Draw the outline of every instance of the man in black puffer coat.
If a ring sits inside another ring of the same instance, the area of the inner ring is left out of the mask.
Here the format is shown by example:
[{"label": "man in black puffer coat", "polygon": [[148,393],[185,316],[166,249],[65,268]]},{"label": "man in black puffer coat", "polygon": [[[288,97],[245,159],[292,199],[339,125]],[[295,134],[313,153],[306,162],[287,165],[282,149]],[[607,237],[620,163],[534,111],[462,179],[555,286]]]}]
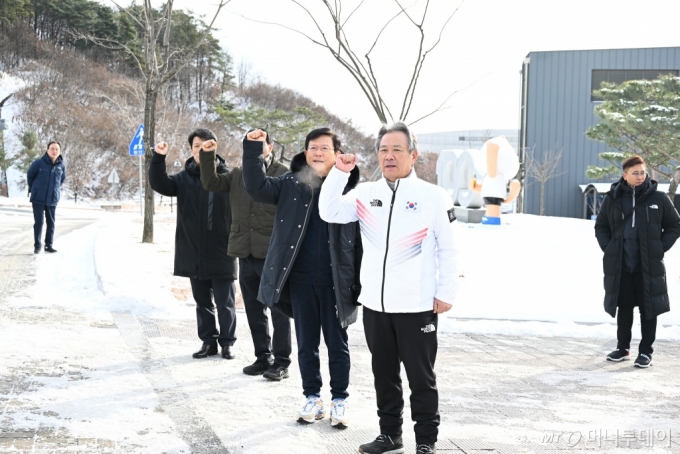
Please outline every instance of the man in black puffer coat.
[{"label": "man in black puffer coat", "polygon": [[665,267],[663,261],[664,253],[671,248],[680,235],[680,217],[667,195],[657,190],[657,182],[651,179],[646,172],[645,161],[635,154],[624,161],[622,178],[612,185],[603,203],[595,224],[595,235],[604,254],[603,261],[605,295],[604,308],[612,317],[617,316],[617,349],[607,356],[607,361],[620,361],[629,359],[634,307],[639,306],[642,336],[635,366],[645,368],[652,365],[652,345],[655,340],[657,316],[670,310],[669,296],[667,290]]},{"label": "man in black puffer coat", "polygon": [[[306,399],[297,417],[300,423],[313,423],[327,415],[320,394],[322,384],[319,357],[320,334],[322,330],[328,351],[331,392],[331,425],[338,428],[345,428],[349,422],[345,400],[348,396],[350,362],[347,327],[357,320],[357,300],[360,290],[360,266],[363,250],[358,222],[343,224],[328,224],[319,217],[318,199],[322,183],[335,163],[336,156],[341,153],[341,143],[333,131],[327,128],[320,128],[308,133],[305,142],[305,151],[295,156],[291,163],[290,172],[278,177],[266,177],[263,163],[263,150],[266,132],[259,130],[251,131],[245,138],[242,171],[245,190],[257,202],[277,205],[272,235],[264,265],[258,296],[259,301],[270,307],[282,303],[282,294],[289,292],[298,346],[298,360]],[[359,182],[359,172],[356,168],[351,174],[345,191],[349,191]]]},{"label": "man in black puffer coat", "polygon": [[[215,151],[217,143],[215,135],[207,129],[196,129],[188,138],[193,156],[186,161],[184,170],[173,176],[167,176],[165,160],[169,144],[162,142],[156,145],[149,171],[149,179],[152,189],[165,196],[177,197],[177,224],[175,238],[175,256],[174,275],[189,277],[196,305],[198,336],[203,342],[202,347],[192,355],[195,359],[218,354],[217,343],[222,347],[222,358],[233,359],[231,347],[236,340],[235,288],[236,270],[236,260],[227,254],[231,214],[228,194],[218,194],[205,191],[200,180],[200,152],[204,147],[206,151]],[[228,172],[223,159],[217,155],[217,172],[222,173]],[[219,330],[215,321],[215,305],[219,322]]]}]

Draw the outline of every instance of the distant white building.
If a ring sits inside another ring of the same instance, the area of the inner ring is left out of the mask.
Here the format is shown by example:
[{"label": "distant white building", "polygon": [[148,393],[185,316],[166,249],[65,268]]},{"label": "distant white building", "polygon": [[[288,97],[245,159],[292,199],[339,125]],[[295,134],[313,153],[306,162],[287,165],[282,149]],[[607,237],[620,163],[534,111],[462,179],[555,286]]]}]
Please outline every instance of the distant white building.
[{"label": "distant white building", "polygon": [[433,133],[417,134],[418,142],[418,150],[421,152],[433,152],[438,153],[443,150],[454,149],[480,149],[484,142],[490,138],[500,136],[505,136],[512,146],[517,150],[519,133],[514,129],[488,129],[484,130],[467,130]]}]

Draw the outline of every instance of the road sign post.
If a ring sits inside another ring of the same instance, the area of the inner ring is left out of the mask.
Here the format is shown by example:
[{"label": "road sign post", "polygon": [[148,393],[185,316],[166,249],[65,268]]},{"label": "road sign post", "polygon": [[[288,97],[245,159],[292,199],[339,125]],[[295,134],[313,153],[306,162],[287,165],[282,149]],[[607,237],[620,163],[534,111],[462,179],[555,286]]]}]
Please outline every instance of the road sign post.
[{"label": "road sign post", "polygon": [[139,173],[140,207],[140,215],[144,216],[143,215],[143,195],[142,182],[143,178],[142,165],[142,157],[145,154],[144,149],[144,142],[143,138],[144,132],[144,126],[142,123],[138,128],[129,146],[129,152],[130,156],[139,156]]},{"label": "road sign post", "polygon": [[[113,168],[107,179],[107,182],[111,184],[114,191],[115,192],[116,185],[120,182],[119,176],[115,168]],[[114,209],[114,204],[110,202],[110,210],[113,211]]]},{"label": "road sign post", "polygon": [[[174,170],[173,174],[177,174],[180,169],[182,165],[180,161],[177,159],[176,159],[173,164]],[[173,211],[173,199],[171,196],[171,214]]]}]

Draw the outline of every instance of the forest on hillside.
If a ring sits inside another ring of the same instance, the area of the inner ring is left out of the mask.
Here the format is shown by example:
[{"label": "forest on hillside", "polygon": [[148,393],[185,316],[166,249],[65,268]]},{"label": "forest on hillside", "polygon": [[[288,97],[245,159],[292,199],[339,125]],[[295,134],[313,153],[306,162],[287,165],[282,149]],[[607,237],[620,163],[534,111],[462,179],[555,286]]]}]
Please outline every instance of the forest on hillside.
[{"label": "forest on hillside", "polygon": [[[137,66],[135,52],[142,52],[139,45],[140,26],[122,12],[91,0],[0,0],[0,85],[3,73],[21,79],[24,85],[4,102],[16,106],[9,130],[0,139],[0,172],[12,166],[24,172],[32,161],[43,154],[48,140],[61,141],[63,156],[68,165],[67,196],[76,200],[84,198],[125,198],[135,195],[138,189],[138,160],[128,155],[129,141],[144,117],[144,83]],[[360,154],[360,167],[365,180],[374,176],[377,165],[373,138],[355,128],[350,119],[342,119],[303,95],[287,88],[270,84],[244,63],[235,68],[232,57],[211,33],[200,43],[201,31],[207,27],[202,19],[181,10],[173,10],[170,46],[180,49],[198,46],[190,61],[161,90],[156,107],[156,140],[172,144],[167,162],[170,167],[177,158],[182,164],[190,157],[186,136],[196,127],[207,127],[215,132],[219,140],[218,151],[232,167],[239,166],[242,136],[251,127],[266,127],[273,136],[276,156],[287,162],[302,147],[306,133],[317,127],[327,126],[339,133],[345,152]],[[417,170],[420,176],[436,182],[436,155],[422,153]],[[132,51],[132,56],[119,48],[95,44],[97,38],[119,43]],[[112,188],[105,179],[114,167],[120,177],[120,184]],[[9,140],[8,134],[15,134],[13,142]],[[5,147],[10,142],[18,145]]]}]

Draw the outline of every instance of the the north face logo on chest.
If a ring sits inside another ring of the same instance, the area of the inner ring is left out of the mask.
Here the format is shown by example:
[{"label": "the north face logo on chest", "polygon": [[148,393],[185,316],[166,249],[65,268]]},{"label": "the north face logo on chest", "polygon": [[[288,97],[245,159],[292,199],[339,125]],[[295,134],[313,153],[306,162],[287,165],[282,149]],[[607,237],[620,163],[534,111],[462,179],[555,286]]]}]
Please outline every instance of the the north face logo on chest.
[{"label": "the north face logo on chest", "polygon": [[382,201],[378,199],[373,199],[370,203],[371,206],[374,207],[382,207]]}]

